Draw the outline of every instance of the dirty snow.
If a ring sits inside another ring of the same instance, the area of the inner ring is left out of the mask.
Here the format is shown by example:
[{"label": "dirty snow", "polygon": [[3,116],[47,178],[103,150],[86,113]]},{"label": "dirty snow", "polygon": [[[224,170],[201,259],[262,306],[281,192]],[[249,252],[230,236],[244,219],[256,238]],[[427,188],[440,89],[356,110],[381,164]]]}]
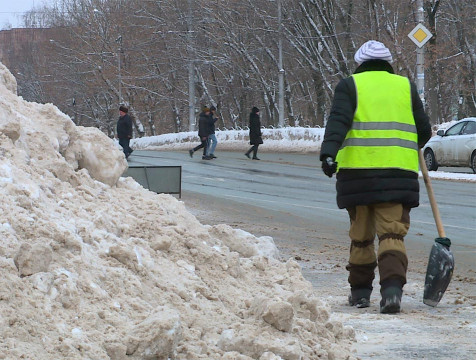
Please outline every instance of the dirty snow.
[{"label": "dirty snow", "polygon": [[16,95],[16,81],[9,71],[0,63],[0,272],[0,359],[254,359],[268,360],[291,359],[353,359],[350,348],[355,338],[354,330],[331,318],[330,308],[303,276],[297,262],[291,259],[285,262],[278,260],[278,250],[270,237],[257,237],[226,225],[202,225],[174,196],[154,194],[142,188],[130,178],[119,178],[128,165],[113,141],[96,129],[76,126],[52,104],[29,103]]}]

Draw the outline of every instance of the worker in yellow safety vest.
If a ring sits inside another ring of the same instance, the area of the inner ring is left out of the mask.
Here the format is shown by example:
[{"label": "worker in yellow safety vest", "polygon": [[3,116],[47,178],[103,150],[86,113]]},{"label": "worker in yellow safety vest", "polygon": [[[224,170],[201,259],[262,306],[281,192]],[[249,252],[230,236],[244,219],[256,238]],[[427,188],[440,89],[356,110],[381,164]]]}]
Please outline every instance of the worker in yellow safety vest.
[{"label": "worker in yellow safety vest", "polygon": [[[370,307],[370,299],[377,265],[380,277],[380,313],[398,313],[401,309],[401,300],[407,272],[408,262],[404,241],[410,225],[410,209],[419,206],[418,151],[431,137],[431,126],[415,86],[408,78],[394,74],[391,64],[393,60],[390,50],[381,42],[370,40],[360,47],[354,57],[358,65],[353,75],[340,81],[336,87],[333,102],[320,153],[324,173],[330,177],[336,172],[337,206],[346,209],[349,215],[351,246],[348,265],[350,290],[349,305],[361,308]],[[376,255],[374,241],[376,234],[379,241]]]}]

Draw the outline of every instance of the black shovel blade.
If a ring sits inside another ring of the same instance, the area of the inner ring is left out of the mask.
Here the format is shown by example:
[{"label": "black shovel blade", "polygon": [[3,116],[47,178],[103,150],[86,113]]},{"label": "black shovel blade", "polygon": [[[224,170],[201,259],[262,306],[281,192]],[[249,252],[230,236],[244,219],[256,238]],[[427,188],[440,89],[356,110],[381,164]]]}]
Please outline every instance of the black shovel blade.
[{"label": "black shovel blade", "polygon": [[423,300],[424,304],[434,307],[439,303],[451,280],[454,268],[454,258],[452,253],[450,250],[451,241],[447,238],[436,238],[431,251],[426,274]]}]

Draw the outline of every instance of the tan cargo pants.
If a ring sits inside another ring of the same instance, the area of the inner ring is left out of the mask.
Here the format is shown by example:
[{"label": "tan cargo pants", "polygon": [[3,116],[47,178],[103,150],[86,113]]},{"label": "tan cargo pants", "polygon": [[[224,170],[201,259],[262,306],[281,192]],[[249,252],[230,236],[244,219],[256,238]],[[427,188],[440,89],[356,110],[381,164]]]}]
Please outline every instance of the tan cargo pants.
[{"label": "tan cargo pants", "polygon": [[[380,284],[386,280],[395,279],[402,281],[402,285],[406,283],[406,276],[408,261],[404,244],[404,238],[409,230],[410,222],[410,209],[397,203],[382,203],[355,207],[347,209],[351,221],[349,233],[351,240],[350,258],[347,267],[349,271],[349,282],[352,288],[372,288],[375,267],[378,265],[380,277]],[[374,242],[376,234],[379,240],[378,252],[376,257]]]}]

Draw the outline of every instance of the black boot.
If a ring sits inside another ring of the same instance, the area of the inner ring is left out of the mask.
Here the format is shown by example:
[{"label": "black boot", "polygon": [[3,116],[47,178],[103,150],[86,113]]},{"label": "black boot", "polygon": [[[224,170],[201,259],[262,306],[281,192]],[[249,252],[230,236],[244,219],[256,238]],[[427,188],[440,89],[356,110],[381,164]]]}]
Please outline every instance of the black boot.
[{"label": "black boot", "polygon": [[355,306],[358,308],[366,308],[370,306],[370,297],[372,290],[373,289],[363,288],[359,288],[355,289],[351,289],[351,293],[348,298],[349,304],[351,306]]},{"label": "black boot", "polygon": [[250,159],[251,159],[250,156],[249,152],[245,153],[244,155]]},{"label": "black boot", "polygon": [[390,314],[399,313],[401,309],[401,302],[403,290],[402,291],[403,285],[398,281],[389,281],[381,285],[381,290],[380,290],[382,298],[380,302],[380,313],[386,314]]}]

